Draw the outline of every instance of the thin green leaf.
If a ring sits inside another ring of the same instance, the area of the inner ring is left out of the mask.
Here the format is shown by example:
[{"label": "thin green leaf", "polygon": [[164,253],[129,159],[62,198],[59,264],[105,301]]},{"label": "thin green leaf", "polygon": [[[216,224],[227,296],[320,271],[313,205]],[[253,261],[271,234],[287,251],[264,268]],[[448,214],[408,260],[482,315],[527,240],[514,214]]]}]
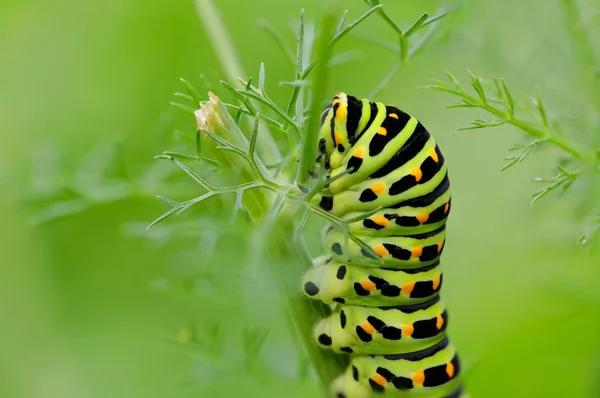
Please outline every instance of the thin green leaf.
[{"label": "thin green leaf", "polygon": [[196,110],[197,109],[188,105],[183,104],[173,101],[172,100],[169,104],[186,112],[186,113],[190,113],[194,114],[194,113]]},{"label": "thin green leaf", "polygon": [[173,207],[177,207],[181,205],[181,203],[165,197],[159,195],[157,198],[167,204]]},{"label": "thin green leaf", "polygon": [[343,28],[343,27],[348,15],[348,10],[345,10],[345,11],[340,19],[340,20],[336,28],[335,35],[339,35]]},{"label": "thin green leaf", "polygon": [[430,24],[434,23],[450,14],[451,13],[461,8],[462,7],[462,3],[458,3],[442,11],[441,11],[437,14],[433,16],[432,16],[422,24],[422,28]]},{"label": "thin green leaf", "polygon": [[479,97],[480,100],[484,103],[486,103],[486,95],[481,83],[481,80],[476,76],[469,70],[467,70],[468,73],[471,79],[471,84],[477,93]]},{"label": "thin green leaf", "polygon": [[359,238],[354,235],[350,233],[349,234],[349,238],[360,247],[363,252],[366,256],[376,260],[383,261],[379,255],[375,252],[373,248],[372,248]]},{"label": "thin green leaf", "polygon": [[257,114],[253,128],[253,129],[249,145],[248,156],[252,162],[253,160],[254,162],[255,148],[258,135],[260,118],[260,114]]},{"label": "thin green leaf", "polygon": [[311,86],[311,81],[309,80],[296,80],[292,81],[280,81],[279,84],[280,86],[284,86],[303,87],[307,87]]},{"label": "thin green leaf", "polygon": [[180,80],[183,85],[192,98],[195,103],[195,105],[199,105],[199,104],[202,100],[201,96],[196,90],[189,82],[182,78],[180,78]]},{"label": "thin green leaf", "polygon": [[514,108],[515,110],[514,101],[512,95],[509,89],[504,80],[505,79],[501,79],[502,86],[504,91],[504,95],[506,99],[507,103],[507,109],[508,115],[512,118],[514,115]]},{"label": "thin green leaf", "polygon": [[408,29],[404,34],[404,38],[409,38],[412,34],[416,33],[420,28],[424,26],[424,24],[429,16],[427,13],[423,13]]},{"label": "thin green leaf", "polygon": [[204,188],[210,191],[215,189],[212,186],[188,167],[187,166],[176,159],[173,158],[172,160],[174,164],[178,167],[183,171],[195,181]]},{"label": "thin green leaf", "polygon": [[259,75],[258,88],[260,91],[264,91],[265,85],[266,75],[265,71],[265,67],[264,63],[261,63],[259,71]]},{"label": "thin green leaf", "polygon": [[362,213],[358,216],[346,219],[343,221],[347,224],[351,224],[355,222],[358,222],[370,217],[378,212],[384,208],[380,206],[367,212]]},{"label": "thin green leaf", "polygon": [[[351,31],[372,14],[376,11],[382,7],[382,5],[376,5],[367,11],[345,27],[341,32],[333,37],[329,43],[329,47],[331,47],[340,40],[347,34]],[[305,78],[314,68],[321,59],[317,58],[303,71],[300,77]]]},{"label": "thin green leaf", "polygon": [[173,95],[177,97],[183,98],[189,101],[194,101],[193,97],[187,94],[178,92],[175,92]]},{"label": "thin green leaf", "polygon": [[551,130],[547,115],[544,104],[543,104],[541,96],[541,94],[538,90],[537,97],[535,103],[543,124],[548,130]]},{"label": "thin green leaf", "polygon": [[238,99],[242,102],[251,115],[255,115],[257,111],[256,110],[256,109],[248,99],[232,86],[228,83],[224,81],[220,81],[221,86],[222,85]]},{"label": "thin green leaf", "polygon": [[216,161],[205,156],[204,155],[202,149],[202,139],[200,134],[200,130],[197,129],[195,133],[195,142],[197,157],[210,165],[215,167],[219,167],[219,163]]},{"label": "thin green leaf", "polygon": [[266,20],[259,20],[259,26],[264,30],[265,30],[283,52],[293,65],[295,60],[293,51],[281,33],[272,25]]}]

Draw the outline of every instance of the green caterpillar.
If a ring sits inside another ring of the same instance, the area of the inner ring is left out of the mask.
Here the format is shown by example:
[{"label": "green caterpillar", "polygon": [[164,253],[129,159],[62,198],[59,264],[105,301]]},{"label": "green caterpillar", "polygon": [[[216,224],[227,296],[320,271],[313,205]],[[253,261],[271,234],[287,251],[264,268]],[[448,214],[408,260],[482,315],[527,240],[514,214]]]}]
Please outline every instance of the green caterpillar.
[{"label": "green caterpillar", "polygon": [[[325,233],[324,243],[330,254],[315,260],[315,266],[304,276],[303,289],[307,296],[336,306],[331,315],[317,324],[314,330],[315,339],[324,348],[351,355],[351,362],[346,372],[333,382],[332,391],[336,398],[366,398],[374,396],[434,398],[466,398],[459,376],[460,364],[455,348],[449,343],[446,333],[448,315],[439,295],[442,279],[439,259],[445,243],[445,226],[451,203],[448,172],[438,146],[423,125],[413,117],[395,107],[338,93],[323,111],[318,144],[320,155],[317,161],[324,164],[328,179],[333,179],[325,189],[313,199],[323,209],[343,219],[361,219],[348,225],[350,231],[373,249],[379,258],[375,258],[353,241],[346,239],[343,232],[331,227]],[[378,209],[375,213],[364,217],[360,216]]]}]

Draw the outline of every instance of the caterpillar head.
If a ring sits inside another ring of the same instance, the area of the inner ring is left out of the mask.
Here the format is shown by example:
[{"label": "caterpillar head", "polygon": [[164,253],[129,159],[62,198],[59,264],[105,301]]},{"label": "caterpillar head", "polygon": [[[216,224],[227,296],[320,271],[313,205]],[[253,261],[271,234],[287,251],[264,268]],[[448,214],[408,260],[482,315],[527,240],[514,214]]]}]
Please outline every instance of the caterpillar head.
[{"label": "caterpillar head", "polygon": [[350,146],[347,127],[348,113],[349,113],[348,102],[349,96],[343,92],[335,95],[332,100],[324,109],[321,115],[320,124],[319,140],[318,141],[320,156],[324,156],[325,164],[326,169],[340,167],[345,153]]}]

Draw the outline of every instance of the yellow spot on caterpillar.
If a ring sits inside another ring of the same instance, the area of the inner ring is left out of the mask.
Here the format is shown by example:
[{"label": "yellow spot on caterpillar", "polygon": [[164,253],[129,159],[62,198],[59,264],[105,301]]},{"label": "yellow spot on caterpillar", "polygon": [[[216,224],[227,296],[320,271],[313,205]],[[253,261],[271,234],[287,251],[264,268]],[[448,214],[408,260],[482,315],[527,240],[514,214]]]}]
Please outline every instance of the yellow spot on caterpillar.
[{"label": "yellow spot on caterpillar", "polygon": [[372,221],[381,226],[385,226],[389,223],[388,219],[383,216],[374,216],[372,219]]},{"label": "yellow spot on caterpillar", "polygon": [[335,105],[340,103],[340,100],[336,97],[335,97],[332,102],[332,105]]},{"label": "yellow spot on caterpillar", "polygon": [[388,115],[390,118],[398,119],[398,115],[394,113],[392,113]]},{"label": "yellow spot on caterpillar", "polygon": [[434,150],[436,149],[432,149],[429,153],[429,155],[434,161],[434,162],[438,163],[439,159],[436,151]]},{"label": "yellow spot on caterpillar", "polygon": [[447,202],[444,207],[444,213],[446,214],[448,211],[449,206],[449,202]]},{"label": "yellow spot on caterpillar", "polygon": [[412,282],[408,282],[402,285],[401,290],[403,292],[408,296],[411,294],[415,286],[415,282],[411,281]]},{"label": "yellow spot on caterpillar", "polygon": [[377,195],[382,193],[385,189],[385,184],[383,183],[376,183],[371,186],[371,190]]},{"label": "yellow spot on caterpillar", "polygon": [[423,251],[423,247],[421,246],[416,246],[412,248],[411,252],[413,257],[419,257],[422,255]]},{"label": "yellow spot on caterpillar", "polygon": [[340,105],[337,109],[335,118],[337,122],[343,123],[348,113],[347,107]]},{"label": "yellow spot on caterpillar", "polygon": [[402,327],[402,332],[403,336],[410,337],[411,337],[414,332],[414,328],[413,324],[407,324]]},{"label": "yellow spot on caterpillar", "polygon": [[421,180],[422,176],[422,172],[420,168],[415,168],[409,173],[414,176],[417,182],[418,182]]},{"label": "yellow spot on caterpillar", "polygon": [[358,158],[362,158],[364,154],[364,148],[360,147],[356,149],[353,156],[354,156]]},{"label": "yellow spot on caterpillar", "polygon": [[439,242],[438,245],[438,250],[437,248],[438,254],[441,252],[444,245],[444,240],[443,240]]},{"label": "yellow spot on caterpillar", "polygon": [[440,315],[437,316],[436,325],[437,329],[439,330],[443,327],[444,323],[444,320],[442,316]]},{"label": "yellow spot on caterpillar", "polygon": [[379,246],[375,246],[373,249],[378,255],[382,257],[388,255],[389,253],[387,249],[384,246],[380,245]]},{"label": "yellow spot on caterpillar", "polygon": [[446,365],[446,371],[447,375],[451,378],[454,376],[455,368],[454,370],[454,365],[450,362],[449,361]]},{"label": "yellow spot on caterpillar", "polygon": [[379,127],[377,131],[377,134],[384,136],[388,135],[387,134],[387,130],[383,127]]},{"label": "yellow spot on caterpillar", "polygon": [[418,221],[422,224],[423,224],[428,221],[429,215],[428,213],[421,213],[416,216],[416,217]]},{"label": "yellow spot on caterpillar", "polygon": [[363,280],[365,281],[361,281],[360,284],[365,290],[370,291],[374,290],[376,287],[375,283],[369,280]]},{"label": "yellow spot on caterpillar", "polygon": [[425,376],[424,371],[420,371],[416,373],[411,377],[411,378],[414,384],[418,386],[422,386],[425,380]]},{"label": "yellow spot on caterpillar", "polygon": [[371,335],[375,333],[375,328],[369,322],[365,322],[361,324],[361,326],[365,331],[366,333],[371,334]]},{"label": "yellow spot on caterpillar", "polygon": [[374,382],[381,386],[385,386],[387,384],[387,380],[382,376],[379,374],[375,374],[372,379],[373,379]]},{"label": "yellow spot on caterpillar", "polygon": [[438,289],[440,284],[440,277],[438,274],[438,276],[434,278],[432,282],[433,286],[432,286],[434,291]]},{"label": "yellow spot on caterpillar", "polygon": [[343,142],[343,137],[341,133],[337,132],[335,132],[335,144],[337,145]]}]

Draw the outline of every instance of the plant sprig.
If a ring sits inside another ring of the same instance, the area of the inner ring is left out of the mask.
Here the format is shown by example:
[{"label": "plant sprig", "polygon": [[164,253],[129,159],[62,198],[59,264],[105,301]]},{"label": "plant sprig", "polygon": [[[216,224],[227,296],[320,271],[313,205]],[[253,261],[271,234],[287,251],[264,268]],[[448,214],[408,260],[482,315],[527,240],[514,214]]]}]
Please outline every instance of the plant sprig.
[{"label": "plant sprig", "polygon": [[[398,44],[382,38],[369,38],[368,40],[373,41],[387,50],[391,51],[399,57],[397,61],[391,68],[387,74],[369,94],[369,98],[375,98],[387,89],[400,72],[417,53],[421,51],[430,40],[440,20],[461,7],[460,2],[450,7],[439,10],[435,15],[431,16],[425,12],[404,30],[386,13],[383,7],[377,8],[377,13],[388,26],[394,31]],[[369,5],[375,7],[381,6],[380,0],[364,0]],[[410,39],[426,27],[430,27],[415,41]]]},{"label": "plant sprig", "polygon": [[[506,157],[507,163],[499,170],[502,172],[522,162],[536,152],[539,148],[551,146],[564,153],[566,160],[575,170],[567,170],[564,165],[557,164],[558,172],[550,178],[533,178],[534,182],[547,184],[532,195],[531,206],[555,190],[565,192],[583,174],[589,172],[595,174],[600,174],[600,161],[595,150],[587,148],[583,145],[576,143],[560,124],[551,118],[539,91],[533,99],[523,102],[515,100],[515,96],[504,79],[493,78],[489,83],[468,70],[472,92],[467,90],[450,72],[446,72],[448,82],[434,80],[435,84],[425,87],[438,91],[448,93],[459,98],[459,102],[446,106],[446,108],[469,108],[482,109],[491,115],[494,119],[484,120],[480,119],[471,121],[470,125],[456,130],[471,130],[511,125],[522,131],[532,140],[527,143],[515,146],[509,150],[517,152]],[[595,233],[583,235],[580,241],[589,242]]]}]

